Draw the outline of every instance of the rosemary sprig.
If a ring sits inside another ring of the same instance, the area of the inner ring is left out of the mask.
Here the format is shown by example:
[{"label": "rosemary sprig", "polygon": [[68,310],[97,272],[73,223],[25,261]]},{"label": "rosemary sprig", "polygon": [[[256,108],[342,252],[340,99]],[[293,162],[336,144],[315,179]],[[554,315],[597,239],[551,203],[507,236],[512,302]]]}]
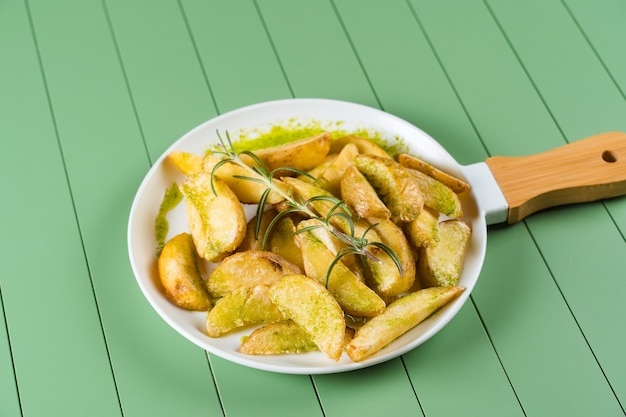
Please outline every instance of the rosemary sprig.
[{"label": "rosemary sprig", "polygon": [[[368,248],[376,247],[386,253],[393,261],[401,274],[403,273],[402,265],[395,251],[389,246],[382,242],[367,240],[366,235],[378,224],[372,224],[363,232],[362,236],[356,236],[353,217],[349,208],[344,201],[329,195],[316,196],[304,201],[300,198],[293,195],[290,189],[286,191],[274,183],[274,177],[277,172],[290,171],[298,175],[303,175],[318,183],[318,179],[304,171],[291,167],[281,167],[269,172],[262,161],[251,151],[236,152],[228,132],[225,139],[220,135],[218,130],[217,134],[219,142],[218,149],[213,152],[224,157],[213,168],[210,176],[213,179],[218,168],[227,163],[234,163],[249,171],[251,176],[237,174],[236,178],[261,183],[267,187],[262,194],[257,208],[254,235],[258,241],[261,228],[262,215],[265,210],[267,198],[272,191],[284,198],[288,208],[279,212],[269,223],[263,235],[262,248],[266,247],[267,240],[274,225],[284,216],[293,213],[298,213],[318,221],[317,225],[308,226],[295,232],[300,233],[321,227],[326,229],[339,240],[347,245],[336,253],[336,256],[329,266],[326,277],[326,287],[329,280],[332,269],[346,255],[357,255],[377,262],[381,260]],[[334,205],[325,216],[321,216],[309,207],[316,201],[328,201]],[[343,220],[342,224],[346,224],[349,231],[345,232],[335,227],[333,223],[338,219]],[[240,155],[245,155],[253,160],[253,164],[249,165],[244,162]],[[215,195],[216,191],[212,180],[211,187]]]}]

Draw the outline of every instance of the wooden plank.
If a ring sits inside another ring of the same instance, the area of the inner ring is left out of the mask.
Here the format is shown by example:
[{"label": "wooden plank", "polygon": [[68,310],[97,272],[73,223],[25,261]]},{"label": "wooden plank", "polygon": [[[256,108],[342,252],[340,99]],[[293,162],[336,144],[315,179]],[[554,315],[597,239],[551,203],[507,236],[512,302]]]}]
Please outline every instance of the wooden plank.
[{"label": "wooden plank", "polygon": [[301,98],[315,97],[345,100],[378,107],[379,103],[377,99],[330,3],[299,0],[263,1],[258,2],[261,15],[268,29],[269,34],[294,95]]},{"label": "wooden plank", "polygon": [[[100,1],[55,3],[31,1],[30,5],[61,145],[74,201],[80,228],[109,349],[111,364],[107,364],[109,375],[113,367],[120,399],[114,398],[118,413],[122,407],[126,416],[142,415],[207,414],[220,409],[219,404],[196,400],[210,396],[214,389],[204,352],[187,343],[156,317],[137,287],[129,267],[126,246],[126,226],[129,207],[140,180],[148,167],[148,158],[102,5]],[[100,392],[90,405],[96,410],[79,412],[83,415],[99,412],[111,415],[95,400],[107,398]],[[92,340],[83,336],[78,340],[69,340],[65,347],[75,349]],[[106,352],[96,355],[101,360],[107,358]],[[155,377],[155,373],[164,373],[168,378]],[[29,404],[44,404],[32,399]],[[84,299],[93,302],[93,294]],[[74,399],[76,392],[66,391]],[[87,381],[96,383],[91,374]],[[74,401],[64,400],[65,407]],[[99,390],[107,388],[103,383]]]},{"label": "wooden plank", "polygon": [[[608,415],[620,414],[620,409],[579,328],[551,275],[533,242],[523,225],[490,229],[490,249],[480,284],[474,295],[477,306],[526,414],[539,415],[549,412],[553,415],[565,415],[595,413],[599,410]],[[480,134],[492,154],[528,154],[558,145],[562,137],[550,114],[487,10],[470,3],[452,5],[414,1],[413,6]],[[514,294],[513,298],[509,297],[503,309],[502,294]],[[539,233],[539,227],[532,224],[531,233]],[[551,31],[558,31],[558,22],[553,22]],[[576,221],[587,221],[581,214]]]},{"label": "wooden plank", "polygon": [[183,8],[202,65],[221,113],[247,105],[259,102],[294,97],[288,84],[256,8],[253,3],[245,0],[235,0],[226,2],[191,0],[182,0]]},{"label": "wooden plank", "polygon": [[[619,318],[626,315],[626,308],[619,297],[626,289],[623,278],[626,274],[626,246],[624,242],[624,224],[619,223],[620,214],[626,212],[626,199],[620,198],[606,205],[610,215],[606,215],[601,204],[550,212],[529,221],[539,247],[546,259],[579,325],[623,408],[626,403],[626,375],[619,371],[626,345],[623,335],[611,330],[621,325]],[[492,8],[532,79],[539,89],[556,122],[571,141],[595,131],[626,130],[626,104],[621,93],[567,11],[559,3],[527,2],[523,7],[509,2],[493,1]],[[527,35],[520,23],[534,15],[535,31]],[[614,7],[605,4],[605,16],[611,9],[619,16],[620,6]],[[626,18],[626,9],[622,9],[622,16]],[[617,37],[620,31],[613,27]],[[604,288],[613,288],[608,294]],[[590,281],[593,285],[580,285]],[[560,28],[554,32],[555,24]]]},{"label": "wooden plank", "polygon": [[0,183],[7,198],[0,212],[5,221],[3,233],[14,238],[5,240],[2,246],[2,273],[0,277],[5,312],[23,415],[121,415],[119,405],[93,291],[77,224],[53,121],[27,11],[23,2],[3,2],[0,18],[1,39],[0,46],[3,63],[0,70],[0,114],[4,115],[0,128],[4,149],[0,156]]},{"label": "wooden plank", "polygon": [[0,292],[0,367],[3,371],[0,375],[0,413],[4,416],[19,416],[21,413],[20,408],[18,388],[14,370],[13,361],[8,332],[6,325],[6,319],[1,290]]},{"label": "wooden plank", "polygon": [[[429,126],[426,130],[432,132],[451,153],[466,163],[480,161],[486,154],[453,90],[406,3],[398,1],[381,4],[373,1],[365,5],[361,2],[343,0],[337,2],[337,7],[349,33],[353,44],[385,109],[395,106],[406,113],[404,117],[415,124]],[[468,409],[479,415],[485,415],[498,410],[501,415],[519,415],[521,409],[475,310],[468,304],[446,328],[426,344],[405,355],[404,361],[422,407],[426,415],[450,415],[461,414]],[[499,393],[486,399],[481,393],[485,390]],[[467,384],[468,377],[481,379],[479,383]],[[371,30],[374,25],[387,28],[383,32]],[[458,352],[459,346],[463,346],[462,353]],[[452,396],[457,401],[447,401]]]}]

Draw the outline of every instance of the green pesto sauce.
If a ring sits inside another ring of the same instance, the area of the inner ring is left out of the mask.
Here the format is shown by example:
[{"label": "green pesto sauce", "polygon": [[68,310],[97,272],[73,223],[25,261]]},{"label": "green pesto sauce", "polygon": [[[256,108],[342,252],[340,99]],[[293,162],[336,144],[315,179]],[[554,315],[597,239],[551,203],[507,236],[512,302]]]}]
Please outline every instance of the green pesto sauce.
[{"label": "green pesto sauce", "polygon": [[166,189],[157,215],[155,221],[155,233],[157,244],[157,256],[160,254],[165,244],[165,240],[169,229],[169,224],[166,217],[167,213],[176,207],[181,201],[183,196],[177,184],[174,183]]},{"label": "green pesto sauce", "polygon": [[390,143],[382,139],[382,132],[378,132],[370,129],[346,129],[341,121],[323,123],[318,121],[310,121],[305,123],[294,118],[280,124],[273,125],[268,129],[263,130],[260,128],[247,130],[240,132],[237,139],[232,142],[236,152],[240,152],[244,150],[253,151],[257,149],[267,148],[277,146],[297,140],[320,134],[324,132],[331,132],[333,139],[349,135],[356,136],[370,140],[385,150],[393,157],[402,152],[407,152],[407,148],[402,138],[395,136]]}]

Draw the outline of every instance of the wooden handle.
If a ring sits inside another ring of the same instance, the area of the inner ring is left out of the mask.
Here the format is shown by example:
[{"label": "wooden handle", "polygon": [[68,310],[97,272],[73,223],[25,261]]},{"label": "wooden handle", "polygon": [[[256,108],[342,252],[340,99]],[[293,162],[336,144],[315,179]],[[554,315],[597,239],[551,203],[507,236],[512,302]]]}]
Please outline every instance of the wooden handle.
[{"label": "wooden handle", "polygon": [[507,223],[515,223],[529,215],[543,209],[564,204],[587,202],[626,194],[626,134],[621,132],[608,132],[589,137],[540,154],[518,157],[495,156],[487,159],[486,162],[500,187],[509,205]]}]

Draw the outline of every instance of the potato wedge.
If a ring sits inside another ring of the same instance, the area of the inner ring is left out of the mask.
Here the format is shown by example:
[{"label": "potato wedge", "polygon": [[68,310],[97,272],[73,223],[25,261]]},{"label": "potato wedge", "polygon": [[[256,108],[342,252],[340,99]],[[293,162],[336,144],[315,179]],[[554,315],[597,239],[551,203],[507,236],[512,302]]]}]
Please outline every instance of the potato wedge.
[{"label": "potato wedge", "polygon": [[302,272],[299,268],[276,254],[266,251],[246,251],[233,254],[222,260],[210,274],[207,280],[207,287],[210,294],[215,297],[222,297],[240,287],[252,288],[261,285],[271,286],[271,285],[287,274],[297,274]]},{"label": "potato wedge", "polygon": [[218,178],[213,178],[215,193],[212,191],[211,184],[212,179],[210,173],[200,172],[188,178],[182,183],[180,188],[186,199],[186,204],[189,227],[198,253],[200,257],[210,262],[217,261],[236,249],[243,239],[246,232],[246,217],[242,206],[236,196],[228,186]]},{"label": "potato wedge", "polygon": [[439,217],[439,213],[433,209],[425,206],[418,217],[412,221],[404,224],[403,227],[405,234],[411,244],[416,248],[433,246],[437,244],[439,240],[438,233]]},{"label": "potato wedge", "polygon": [[304,270],[304,266],[302,256],[302,250],[296,245],[295,237],[296,227],[292,218],[287,216],[283,216],[273,226],[268,244],[268,250],[282,257],[298,267],[302,270]]},{"label": "potato wedge", "polygon": [[239,349],[243,354],[261,355],[296,354],[319,350],[317,346],[306,331],[292,321],[288,320],[282,322],[269,324],[255,330],[247,337],[242,342]]},{"label": "potato wedge", "polygon": [[199,172],[202,171],[202,157],[198,155],[183,151],[173,151],[168,154],[167,159],[173,163],[185,176],[190,176]]},{"label": "potato wedge", "polygon": [[398,154],[398,162],[404,166],[424,173],[450,187],[455,193],[459,194],[469,190],[470,189],[470,185],[464,181],[449,174],[420,159],[408,154]]},{"label": "potato wedge", "polygon": [[307,332],[318,348],[333,360],[338,361],[342,353],[346,326],[343,311],[335,299],[324,286],[315,280],[303,275],[295,274],[285,276],[270,287],[269,292],[270,299],[276,304],[285,317],[292,320]]},{"label": "potato wedge", "polygon": [[424,203],[424,197],[417,181],[414,176],[408,173],[406,169],[396,162],[391,159],[372,155],[358,155],[355,159],[355,165],[373,187],[381,199],[387,206],[391,213],[391,219],[395,222],[406,222],[414,220],[419,215]]},{"label": "potato wedge", "polygon": [[401,228],[389,219],[379,219],[367,218],[368,223],[375,225],[374,229],[380,237],[382,242],[390,247],[398,257],[402,268],[402,284],[403,290],[397,288],[398,294],[410,289],[412,287],[416,277],[416,261],[413,249]]},{"label": "potato wedge", "polygon": [[[262,178],[260,175],[234,163],[229,162],[222,165],[215,170],[215,176],[221,179],[230,187],[241,202],[247,204],[258,204],[263,193],[267,190],[267,186],[260,182],[253,180],[240,177],[247,177],[258,180]],[[203,170],[208,173],[212,173],[215,166],[221,159],[211,154],[207,154],[203,159]],[[284,197],[272,189],[266,200],[266,204],[276,204],[284,200]],[[285,190],[288,188],[277,179],[272,180],[277,187],[281,187]]]},{"label": "potato wedge", "polygon": [[424,196],[424,206],[432,208],[445,215],[452,218],[460,218],[463,214],[462,204],[457,194],[452,189],[441,182],[417,170],[406,168],[408,172],[412,174],[418,181]]},{"label": "potato wedge", "polygon": [[[272,171],[278,168],[287,167],[295,168],[303,171],[307,171],[312,169],[324,161],[329,152],[332,139],[332,135],[328,131],[321,134],[298,140],[281,145],[268,148],[258,149],[253,152],[263,163],[268,171]],[[253,159],[245,155],[240,155],[247,164],[254,165]]]},{"label": "potato wedge", "polygon": [[158,259],[158,271],[160,280],[167,298],[176,305],[187,310],[206,311],[211,308],[212,303],[199,269],[197,257],[192,237],[187,233],[181,233],[170,239],[165,245]]},{"label": "potato wedge", "polygon": [[354,165],[346,169],[340,183],[340,194],[342,198],[360,217],[391,218],[391,212],[380,199],[374,189],[361,172],[354,166]]},{"label": "potato wedge", "polygon": [[436,245],[422,248],[420,252],[418,264],[418,273],[423,287],[442,286],[456,285],[460,278],[465,252],[471,236],[471,230],[469,226],[460,220],[453,219],[442,222],[438,225],[439,231],[439,241]]},{"label": "potato wedge", "polygon": [[349,357],[356,362],[361,361],[374,354],[417,325],[436,311],[448,303],[463,291],[462,287],[452,286],[448,287],[434,287],[420,290],[406,295],[390,304],[383,313],[373,318],[357,329],[354,336],[345,348]]},{"label": "potato wedge", "polygon": [[[414,278],[401,274],[397,266],[391,257],[384,251],[378,247],[370,245],[367,249],[373,255],[375,259],[368,257],[363,257],[366,267],[364,270],[367,284],[380,296],[385,300],[392,299],[411,288]],[[355,235],[359,237],[363,235],[370,225],[367,220],[362,219],[355,223]],[[383,242],[382,236],[375,230],[370,228],[365,237],[370,242]]]},{"label": "potato wedge", "polygon": [[318,178],[323,182],[324,188],[331,192],[334,196],[340,196],[340,186],[343,175],[347,168],[354,165],[354,159],[359,152],[355,144],[347,144],[337,156],[321,174]]},{"label": "potato wedge", "polygon": [[245,237],[235,251],[242,252],[252,250],[263,250],[263,239],[268,226],[277,213],[274,209],[268,209],[262,213],[258,239],[255,236],[256,216],[250,219],[247,224]]},{"label": "potato wedge", "polygon": [[389,154],[382,148],[372,141],[358,136],[348,135],[336,139],[332,141],[330,151],[332,153],[338,153],[348,144],[354,144],[357,148],[360,154],[365,154],[376,155],[381,157],[385,157],[390,158]]},{"label": "potato wedge", "polygon": [[263,323],[272,323],[280,321],[284,319],[282,313],[278,309],[270,300],[268,296],[268,291],[269,287],[261,285],[252,288],[240,287],[234,290],[218,300],[207,315],[206,328],[207,335],[211,337],[218,337],[233,330],[249,325]]},{"label": "potato wedge", "polygon": [[340,260],[333,267],[329,275],[329,268],[336,257],[312,231],[304,229],[319,224],[315,219],[299,222],[298,227],[299,233],[295,236],[302,251],[305,272],[307,276],[315,279],[324,285],[347,314],[362,317],[372,317],[383,311],[385,307],[385,302],[370,288],[364,283]]},{"label": "potato wedge", "polygon": [[[306,353],[312,351],[319,351],[319,349],[308,334],[299,326],[291,320],[287,320],[281,322],[268,324],[255,330],[247,337],[245,337],[240,346],[240,352],[252,355],[267,355],[290,354]],[[355,332],[350,328],[346,328],[344,340],[344,347],[352,338]]]}]

